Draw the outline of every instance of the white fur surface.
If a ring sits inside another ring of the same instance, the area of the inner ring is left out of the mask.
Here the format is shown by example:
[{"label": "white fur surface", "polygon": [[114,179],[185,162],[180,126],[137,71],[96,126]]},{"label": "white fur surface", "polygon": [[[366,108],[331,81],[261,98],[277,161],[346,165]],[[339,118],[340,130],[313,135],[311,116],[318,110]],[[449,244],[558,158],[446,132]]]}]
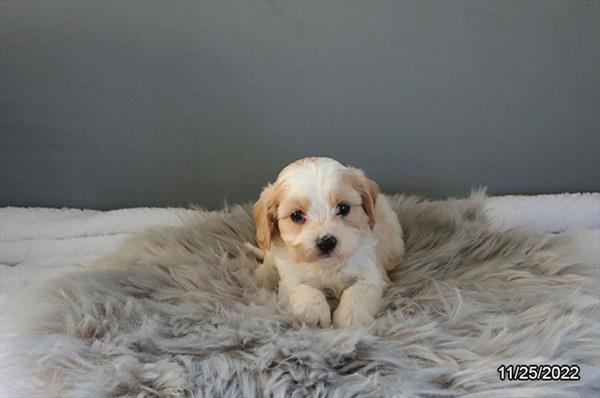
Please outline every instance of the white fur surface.
[{"label": "white fur surface", "polygon": [[485,205],[488,216],[494,225],[506,229],[514,227],[523,227],[548,232],[559,232],[571,229],[600,229],[600,193],[564,193],[566,194],[519,196],[514,195],[493,197],[488,198]]},{"label": "white fur surface", "polygon": [[[599,194],[585,197],[538,198],[533,216],[524,210],[533,203],[526,198],[488,199],[481,210],[478,199],[437,204],[411,202],[412,198],[397,199],[396,208],[410,238],[408,266],[396,274],[382,314],[371,330],[349,331],[311,329],[289,321],[277,308],[272,293],[256,288],[248,271],[257,264],[235,254],[242,238],[252,239],[251,221],[245,209],[235,209],[229,214],[199,213],[178,209],[131,209],[112,212],[0,208],[0,268],[2,280],[2,398],[14,397],[211,396],[250,396],[268,392],[278,397],[290,394],[348,396],[362,391],[366,396],[540,396],[597,396],[600,377],[598,362],[600,356],[598,294],[599,235],[597,231],[569,232],[567,247],[560,238],[515,231],[496,231],[520,224],[553,231],[599,227]],[[158,235],[162,239],[179,239],[188,227],[202,235],[193,235],[190,257],[176,265],[177,273],[165,274],[156,263],[144,269],[112,270],[97,275],[77,272],[64,275],[60,267],[82,267],[120,246],[127,237],[155,224],[177,226]],[[562,361],[581,365],[584,379],[578,383],[558,382],[528,383],[499,382],[495,369],[499,363],[557,363]],[[8,391],[17,381],[36,385],[38,369],[55,371],[54,389]],[[27,323],[7,325],[5,317],[9,309],[22,315]],[[41,277],[41,286],[26,293],[27,301],[15,298],[34,280]],[[486,228],[483,213],[491,217],[491,226]],[[424,233],[428,230],[439,235],[434,238]],[[50,280],[51,271],[62,275]]]}]

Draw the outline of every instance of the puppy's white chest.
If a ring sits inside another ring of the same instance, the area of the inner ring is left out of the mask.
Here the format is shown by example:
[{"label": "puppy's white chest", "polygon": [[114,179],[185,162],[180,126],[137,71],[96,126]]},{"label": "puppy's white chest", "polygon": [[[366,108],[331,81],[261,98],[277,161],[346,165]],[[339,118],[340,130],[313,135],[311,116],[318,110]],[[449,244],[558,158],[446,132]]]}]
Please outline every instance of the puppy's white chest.
[{"label": "puppy's white chest", "polygon": [[333,266],[324,268],[317,265],[310,265],[306,271],[307,271],[303,277],[304,281],[302,282],[321,290],[326,291],[330,295],[337,297],[341,294],[343,290],[354,283],[357,277],[344,272],[338,267]]}]

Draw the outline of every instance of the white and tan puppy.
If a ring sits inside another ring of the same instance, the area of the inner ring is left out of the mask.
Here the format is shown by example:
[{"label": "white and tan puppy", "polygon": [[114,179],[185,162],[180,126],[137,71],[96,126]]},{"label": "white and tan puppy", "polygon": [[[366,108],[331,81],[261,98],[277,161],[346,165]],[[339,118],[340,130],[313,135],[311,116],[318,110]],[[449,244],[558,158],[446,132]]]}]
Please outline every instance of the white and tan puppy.
[{"label": "white and tan puppy", "polygon": [[[383,293],[389,281],[386,273],[400,263],[404,250],[401,227],[385,196],[379,194],[378,186],[358,169],[344,166],[335,160],[327,158],[305,158],[292,163],[283,169],[275,182],[266,186],[253,208],[257,231],[256,237],[259,248],[268,251],[279,274],[279,298],[294,317],[310,325],[326,327],[332,323],[338,327],[361,327],[372,322],[380,307]],[[328,300],[332,297],[340,301],[333,313]]]}]

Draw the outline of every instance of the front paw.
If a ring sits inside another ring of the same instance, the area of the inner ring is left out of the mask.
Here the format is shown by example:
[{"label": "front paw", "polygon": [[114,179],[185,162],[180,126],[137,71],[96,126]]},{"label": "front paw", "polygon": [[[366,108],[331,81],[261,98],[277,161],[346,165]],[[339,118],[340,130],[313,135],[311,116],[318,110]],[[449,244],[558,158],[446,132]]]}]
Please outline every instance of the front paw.
[{"label": "front paw", "polygon": [[339,328],[357,328],[369,326],[374,323],[374,318],[378,311],[381,305],[382,290],[379,286],[366,282],[358,282],[345,290],[342,294],[339,306],[334,313],[333,318],[334,325]]},{"label": "front paw", "polygon": [[331,310],[325,297],[322,292],[308,285],[300,285],[295,288],[290,297],[290,306],[291,314],[297,319],[313,327],[319,326],[324,327],[329,327],[331,323]]},{"label": "front paw", "polygon": [[346,305],[340,305],[334,313],[333,316],[333,323],[336,328],[358,328],[370,326],[374,321],[374,317],[367,311],[359,306],[353,308]]}]

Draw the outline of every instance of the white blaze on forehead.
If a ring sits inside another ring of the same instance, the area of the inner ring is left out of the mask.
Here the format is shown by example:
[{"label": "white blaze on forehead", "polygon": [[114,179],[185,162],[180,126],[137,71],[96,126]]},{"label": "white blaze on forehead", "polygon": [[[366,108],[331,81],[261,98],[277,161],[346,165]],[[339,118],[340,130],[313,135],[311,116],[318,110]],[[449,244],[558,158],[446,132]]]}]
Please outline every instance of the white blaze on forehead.
[{"label": "white blaze on forehead", "polygon": [[326,158],[320,158],[315,160],[307,161],[283,170],[278,178],[287,180],[286,188],[289,193],[295,197],[304,198],[309,201],[309,207],[306,212],[307,217],[313,221],[322,222],[335,216],[335,209],[330,202],[330,197],[331,193],[340,181],[340,178],[345,169],[343,165],[334,160]]}]

